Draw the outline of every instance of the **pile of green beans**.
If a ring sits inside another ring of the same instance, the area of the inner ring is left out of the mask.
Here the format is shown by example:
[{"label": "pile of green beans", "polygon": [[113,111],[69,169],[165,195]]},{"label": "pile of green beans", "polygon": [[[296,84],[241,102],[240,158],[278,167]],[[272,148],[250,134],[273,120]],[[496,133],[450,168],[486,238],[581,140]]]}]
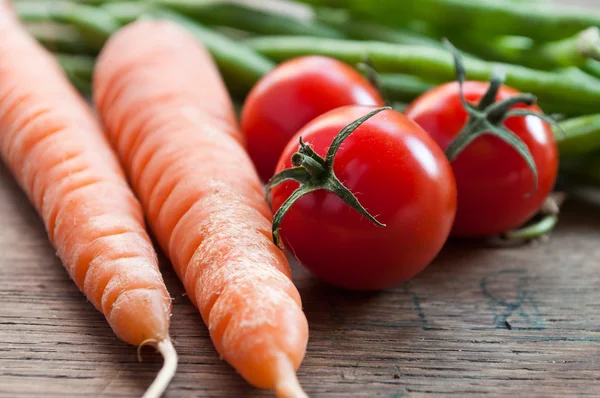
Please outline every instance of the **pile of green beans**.
[{"label": "pile of green beans", "polygon": [[566,131],[566,138],[557,132],[565,174],[585,176],[600,184],[600,12],[555,7],[541,0],[297,0],[293,8],[301,14],[225,1],[189,0],[14,0],[15,9],[31,33],[47,48],[54,53],[66,73],[80,91],[89,95],[95,58],[107,39],[119,28],[139,18],[161,18],[173,20],[185,27],[207,47],[214,57],[235,100],[239,103],[254,84],[280,62],[299,56],[315,54],[330,56],[356,66],[368,56],[378,72],[383,94],[398,110],[435,85],[455,80],[453,57],[441,44],[441,37],[447,37],[465,52],[465,62],[469,79],[488,80],[495,68],[501,67],[505,72],[507,85],[536,95],[544,111],[562,115],[561,127]]}]

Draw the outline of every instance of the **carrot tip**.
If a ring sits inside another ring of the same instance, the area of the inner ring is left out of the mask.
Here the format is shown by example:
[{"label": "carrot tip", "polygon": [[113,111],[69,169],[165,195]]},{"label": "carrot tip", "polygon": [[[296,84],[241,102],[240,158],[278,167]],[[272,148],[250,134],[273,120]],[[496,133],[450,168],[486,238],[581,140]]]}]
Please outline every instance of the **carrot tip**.
[{"label": "carrot tip", "polygon": [[276,384],[274,390],[277,398],[308,398],[308,396],[303,390],[297,378],[296,372],[292,366],[288,363],[289,366],[285,367],[284,371],[280,372],[280,378]]},{"label": "carrot tip", "polygon": [[157,398],[161,397],[176,372],[177,364],[177,353],[170,339],[168,338],[157,343],[157,349],[162,355],[164,359],[164,365],[153,382],[144,394],[142,398]]}]

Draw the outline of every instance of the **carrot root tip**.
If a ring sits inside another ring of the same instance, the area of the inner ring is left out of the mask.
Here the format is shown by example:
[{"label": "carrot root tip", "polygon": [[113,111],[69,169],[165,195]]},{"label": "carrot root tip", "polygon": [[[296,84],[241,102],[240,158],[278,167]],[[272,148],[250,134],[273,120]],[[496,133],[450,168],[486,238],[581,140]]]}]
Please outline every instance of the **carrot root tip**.
[{"label": "carrot root tip", "polygon": [[149,339],[143,342],[138,349],[144,344],[148,344],[155,343],[158,351],[160,352],[164,359],[164,363],[162,368],[153,382],[144,394],[142,398],[158,398],[162,396],[174,375],[177,367],[177,353],[170,339],[166,339],[161,341],[156,344],[156,340]]},{"label": "carrot root tip", "polygon": [[279,398],[308,398],[308,395],[304,391],[301,386],[297,378],[296,372],[292,365],[288,362],[284,368],[280,369],[280,376],[274,388],[276,397]]}]

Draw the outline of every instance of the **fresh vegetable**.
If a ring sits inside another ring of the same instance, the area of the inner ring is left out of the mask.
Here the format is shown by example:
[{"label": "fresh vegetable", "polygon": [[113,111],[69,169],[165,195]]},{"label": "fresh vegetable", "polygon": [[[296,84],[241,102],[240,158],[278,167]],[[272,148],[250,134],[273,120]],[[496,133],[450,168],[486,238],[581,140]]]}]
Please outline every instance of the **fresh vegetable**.
[{"label": "fresh vegetable", "polygon": [[280,65],[260,80],[250,93],[245,102],[241,119],[242,130],[246,136],[248,151],[261,177],[265,181],[272,177],[281,153],[291,138],[305,125],[316,117],[330,110],[347,105],[364,105],[383,106],[384,102],[377,91],[357,70],[346,64],[331,58],[320,56],[308,56],[291,60]]},{"label": "fresh vegetable", "polygon": [[353,18],[347,10],[341,9],[318,8],[315,12],[315,19],[334,27],[341,32],[353,39],[364,40],[373,40],[399,44],[418,45],[423,46],[442,47],[440,41],[409,30],[404,30],[383,25],[373,22]]},{"label": "fresh vegetable", "polygon": [[[247,43],[258,52],[276,61],[282,61],[304,55],[326,55],[353,64],[360,62],[365,56],[369,56],[379,73],[403,73],[434,81],[448,81],[454,78],[454,66],[451,56],[444,50],[431,47],[407,46],[378,42],[337,40],[333,39],[320,39],[316,42],[313,38],[299,37],[266,37],[247,40]],[[600,104],[600,80],[595,80],[589,77],[570,73],[539,71],[509,64],[501,64],[506,76],[506,84],[524,92],[534,92],[541,101],[555,103],[566,103],[579,106],[582,113],[596,113]],[[479,80],[487,80],[498,65],[466,57],[465,64],[472,78]]]},{"label": "fresh vegetable", "polygon": [[16,10],[22,19],[29,22],[52,21],[62,24],[68,24],[84,37],[84,45],[99,49],[104,43],[123,23],[145,16],[153,16],[175,21],[186,28],[209,49],[217,62],[230,88],[236,92],[244,94],[265,74],[275,66],[272,62],[253,51],[241,42],[237,42],[217,33],[213,30],[205,27],[190,19],[175,12],[155,7],[150,3],[140,3],[132,2],[128,8],[126,3],[120,7],[108,3],[102,7],[95,7],[67,1],[50,2],[46,1],[24,1],[16,4]]},{"label": "fresh vegetable", "polygon": [[566,157],[572,157],[589,154],[600,150],[600,114],[588,115],[576,118],[568,119],[560,122],[561,128],[566,132],[564,136],[559,136],[558,144],[561,156]]},{"label": "fresh vegetable", "polygon": [[270,240],[271,214],[263,196],[262,187],[242,144],[243,139],[236,123],[231,101],[209,53],[186,31],[169,21],[142,20],[126,26],[111,38],[100,55],[94,77],[94,102],[107,129],[108,135],[124,166],[134,190],[140,199],[150,226],[163,250],[167,254],[186,289],[189,299],[199,308],[218,353],[254,386],[272,389],[281,397],[305,397],[294,374],[304,357],[308,336],[307,321],[302,311],[300,296],[290,279],[291,273],[285,255]]},{"label": "fresh vegetable", "polygon": [[270,182],[272,209],[276,211],[273,226],[275,242],[279,242],[279,236],[300,262],[323,280],[340,287],[359,290],[376,290],[391,287],[414,276],[432,261],[446,240],[454,219],[456,207],[456,188],[450,165],[437,144],[417,125],[398,112],[361,106],[348,106],[333,110],[319,117],[300,130],[285,149],[277,166],[277,173]]},{"label": "fresh vegetable", "polygon": [[60,24],[47,21],[43,22],[34,22],[26,24],[27,31],[31,34],[45,47],[51,51],[60,53],[83,54],[94,54],[94,50],[85,44],[79,32],[79,30],[68,24]]},{"label": "fresh vegetable", "polygon": [[31,1],[15,2],[15,10],[22,20],[30,22],[43,22],[52,21],[63,24],[71,24],[77,29],[86,45],[96,50],[100,49],[106,40],[119,26],[119,22],[108,13],[99,8],[74,2],[57,0],[51,1]]},{"label": "fresh vegetable", "polygon": [[90,95],[92,91],[91,82],[94,64],[94,59],[84,55],[60,54],[56,54],[57,60],[71,82],[83,95]]},{"label": "fresh vegetable", "polygon": [[591,27],[573,36],[552,42],[537,42],[531,38],[518,36],[503,36],[492,38],[469,34],[465,32],[464,36],[453,40],[458,42],[461,48],[484,57],[486,59],[522,65],[543,70],[550,70],[563,67],[584,67],[590,59],[596,60],[600,59],[600,30],[596,27]]},{"label": "fresh vegetable", "polygon": [[458,191],[458,208],[452,234],[458,236],[478,237],[495,235],[518,227],[533,217],[552,190],[557,176],[558,151],[551,127],[544,121],[548,119],[535,104],[535,97],[525,94],[503,85],[503,79],[498,76],[493,77],[490,84],[474,81],[463,82],[465,75],[458,53],[455,52],[458,83],[448,83],[431,90],[414,101],[406,111],[406,115],[426,130],[446,153],[452,163]]},{"label": "fresh vegetable", "polygon": [[180,14],[166,10],[158,10],[150,14],[153,18],[167,19],[173,21],[186,28],[196,39],[200,40],[211,53],[218,65],[223,76],[226,80],[230,89],[244,93],[252,87],[259,79],[273,68],[275,64],[258,54],[241,42],[234,41],[211,30]]},{"label": "fresh vegetable", "polygon": [[165,367],[145,396],[158,397],[174,373],[177,358],[169,337],[171,301],[158,268],[157,257],[145,229],[141,207],[131,191],[115,156],[106,141],[90,109],[69,84],[55,59],[39,46],[20,24],[4,0],[0,0],[0,145],[0,154],[44,221],[49,237],[65,267],[77,285],[97,309],[103,313],[116,335],[126,342],[138,346],[149,344],[156,346],[165,357]]},{"label": "fresh vegetable", "polygon": [[592,26],[600,27],[600,14],[576,7],[561,7],[550,4],[527,2],[509,5],[502,1],[490,0],[379,0],[375,2],[370,0],[348,0],[348,7],[356,14],[368,17],[374,20],[396,26],[404,20],[419,19],[427,22],[443,34],[451,34],[457,32],[471,32],[478,35],[490,35],[494,34],[524,36],[546,40],[560,40]]}]

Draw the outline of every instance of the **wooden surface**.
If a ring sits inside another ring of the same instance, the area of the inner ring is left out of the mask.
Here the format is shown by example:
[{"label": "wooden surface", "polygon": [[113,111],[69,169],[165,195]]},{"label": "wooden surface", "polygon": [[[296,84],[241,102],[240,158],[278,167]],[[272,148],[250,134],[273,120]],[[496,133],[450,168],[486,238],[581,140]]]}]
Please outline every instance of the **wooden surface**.
[{"label": "wooden surface", "polygon": [[[597,395],[600,388],[600,209],[572,201],[550,243],[508,249],[486,248],[483,244],[452,242],[436,262],[413,281],[380,294],[358,294],[339,291],[323,285],[296,267],[295,280],[301,293],[312,331],[307,356],[298,376],[311,397],[395,397],[433,395],[464,396],[468,394],[552,396]],[[0,169],[0,397],[139,397],[159,369],[161,359],[150,349],[144,351],[145,363],[137,363],[136,349],[117,340],[103,318],[72,284],[47,239],[41,222],[4,167]],[[174,301],[171,332],[180,355],[179,370],[166,397],[262,397],[271,395],[250,388],[216,355],[200,317],[183,292],[183,288],[168,264],[162,268]],[[506,320],[513,326],[507,330]]]},{"label": "wooden surface", "polygon": [[[305,270],[295,267],[295,280],[301,293],[312,331],[306,358],[298,376],[311,397],[337,397],[502,396],[527,395],[533,397],[600,395],[600,208],[572,201],[567,205],[559,227],[549,243],[508,249],[489,248],[477,243],[451,242],[435,263],[415,279],[395,289],[377,294],[355,294],[335,290],[316,281]],[[144,351],[144,363],[137,362],[136,349],[117,340],[103,318],[73,285],[48,242],[42,223],[4,167],[0,166],[0,397],[139,397],[160,368],[160,357],[149,349]],[[197,310],[191,305],[170,266],[165,262],[163,271],[174,302],[171,332],[180,356],[179,370],[165,397],[267,397],[272,395],[248,387],[216,354]],[[595,0],[581,0],[581,4],[595,4]]]}]

